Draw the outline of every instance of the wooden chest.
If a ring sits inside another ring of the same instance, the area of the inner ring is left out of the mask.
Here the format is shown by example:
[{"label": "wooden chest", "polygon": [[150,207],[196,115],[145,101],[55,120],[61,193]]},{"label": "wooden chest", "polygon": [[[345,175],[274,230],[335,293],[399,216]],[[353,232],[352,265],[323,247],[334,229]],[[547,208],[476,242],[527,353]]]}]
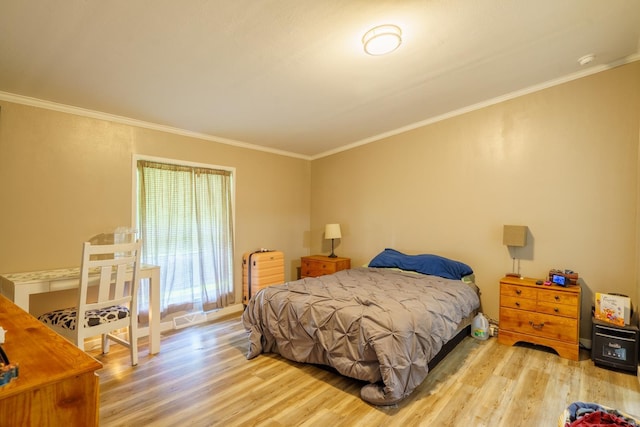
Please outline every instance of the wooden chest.
[{"label": "wooden chest", "polygon": [[552,348],[562,357],[573,360],[579,360],[579,329],[580,323],[581,289],[579,285],[566,287],[555,285],[548,286],[535,284],[537,279],[506,277],[500,280],[500,314],[498,339],[501,344],[511,345],[520,341],[546,346]]},{"label": "wooden chest", "polygon": [[250,252],[244,253],[242,262],[243,268],[243,304],[246,305],[251,297],[261,289],[267,286],[284,283],[284,254],[280,251],[264,251],[262,252]]},{"label": "wooden chest", "polygon": [[4,297],[0,295],[0,323],[8,332],[3,347],[11,361],[19,364],[19,377],[0,387],[0,426],[59,426],[78,427],[99,426],[99,379],[96,372],[102,368],[101,364],[69,341],[54,332],[28,313]]},{"label": "wooden chest", "polygon": [[350,268],[350,258],[337,257],[333,258],[321,255],[315,255],[311,256],[306,256],[301,258],[301,278],[310,277],[316,277],[333,273]]}]

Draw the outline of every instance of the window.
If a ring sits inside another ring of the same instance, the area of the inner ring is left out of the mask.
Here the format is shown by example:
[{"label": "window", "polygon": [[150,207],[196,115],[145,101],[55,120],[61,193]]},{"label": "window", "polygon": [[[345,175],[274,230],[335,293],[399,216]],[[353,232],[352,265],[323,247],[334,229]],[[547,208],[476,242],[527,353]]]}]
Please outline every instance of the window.
[{"label": "window", "polygon": [[[234,303],[233,276],[233,178],[232,170],[186,165],[171,164],[148,160],[137,160],[137,224],[143,244],[142,262],[161,266],[161,316],[179,312],[206,311],[227,306]],[[148,307],[148,300],[139,302],[142,308]],[[140,296],[148,294],[141,291]]]}]

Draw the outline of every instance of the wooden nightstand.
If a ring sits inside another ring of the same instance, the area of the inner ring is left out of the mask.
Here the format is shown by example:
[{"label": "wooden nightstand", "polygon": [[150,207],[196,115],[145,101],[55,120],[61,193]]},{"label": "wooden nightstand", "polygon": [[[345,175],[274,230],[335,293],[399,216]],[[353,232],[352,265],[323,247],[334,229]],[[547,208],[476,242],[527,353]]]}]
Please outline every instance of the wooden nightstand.
[{"label": "wooden nightstand", "polygon": [[553,284],[552,286],[536,285],[536,279],[507,277],[500,280],[500,314],[498,340],[501,344],[512,345],[519,341],[542,345],[552,348],[562,357],[573,360],[579,360],[579,338],[581,295],[581,289],[579,285],[564,287]]},{"label": "wooden nightstand", "polygon": [[309,256],[301,257],[301,278],[310,277],[316,277],[333,273],[350,268],[350,258],[339,257],[331,258],[327,256],[319,255]]}]

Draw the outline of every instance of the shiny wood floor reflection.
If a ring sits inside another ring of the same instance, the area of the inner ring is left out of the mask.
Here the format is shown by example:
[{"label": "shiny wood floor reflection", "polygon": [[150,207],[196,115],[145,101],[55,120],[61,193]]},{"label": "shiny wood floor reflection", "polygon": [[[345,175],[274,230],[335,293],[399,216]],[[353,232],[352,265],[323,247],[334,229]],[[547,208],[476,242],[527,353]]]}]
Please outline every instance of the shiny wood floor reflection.
[{"label": "shiny wood floor reflection", "polygon": [[89,352],[105,365],[100,372],[100,426],[327,426],[555,426],[564,408],[573,401],[594,401],[635,414],[640,414],[640,385],[637,376],[595,367],[584,351],[579,362],[568,361],[540,348],[502,346],[494,338],[484,342],[468,337],[432,371],[424,382],[408,399],[393,407],[374,407],[360,400],[359,391],[363,383],[315,366],[290,362],[276,355],[262,355],[252,360],[246,360],[247,336],[238,316],[163,334],[161,353],[148,356],[148,346],[142,340],[138,367],[131,367],[126,349],[112,344],[110,355],[103,356],[97,351]]}]

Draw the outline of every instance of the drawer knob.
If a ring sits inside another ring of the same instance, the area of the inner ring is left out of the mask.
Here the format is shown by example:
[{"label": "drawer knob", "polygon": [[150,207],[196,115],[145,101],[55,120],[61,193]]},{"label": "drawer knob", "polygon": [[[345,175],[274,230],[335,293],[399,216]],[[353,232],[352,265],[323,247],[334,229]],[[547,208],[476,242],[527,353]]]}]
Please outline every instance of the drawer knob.
[{"label": "drawer knob", "polygon": [[515,291],[517,295],[520,295],[522,291],[519,289],[518,289]]},{"label": "drawer knob", "polygon": [[558,313],[559,311],[559,310],[556,306],[554,309],[554,312]]},{"label": "drawer knob", "polygon": [[530,327],[531,325],[534,329],[539,330],[543,328],[544,324],[544,322],[542,322],[538,324],[534,323],[533,321],[529,321]]},{"label": "drawer knob", "polygon": [[560,299],[561,298],[557,295],[553,297],[556,299],[554,300],[559,301]]},{"label": "drawer knob", "polygon": [[514,304],[518,307],[520,307],[520,303],[518,302],[517,302]]}]

